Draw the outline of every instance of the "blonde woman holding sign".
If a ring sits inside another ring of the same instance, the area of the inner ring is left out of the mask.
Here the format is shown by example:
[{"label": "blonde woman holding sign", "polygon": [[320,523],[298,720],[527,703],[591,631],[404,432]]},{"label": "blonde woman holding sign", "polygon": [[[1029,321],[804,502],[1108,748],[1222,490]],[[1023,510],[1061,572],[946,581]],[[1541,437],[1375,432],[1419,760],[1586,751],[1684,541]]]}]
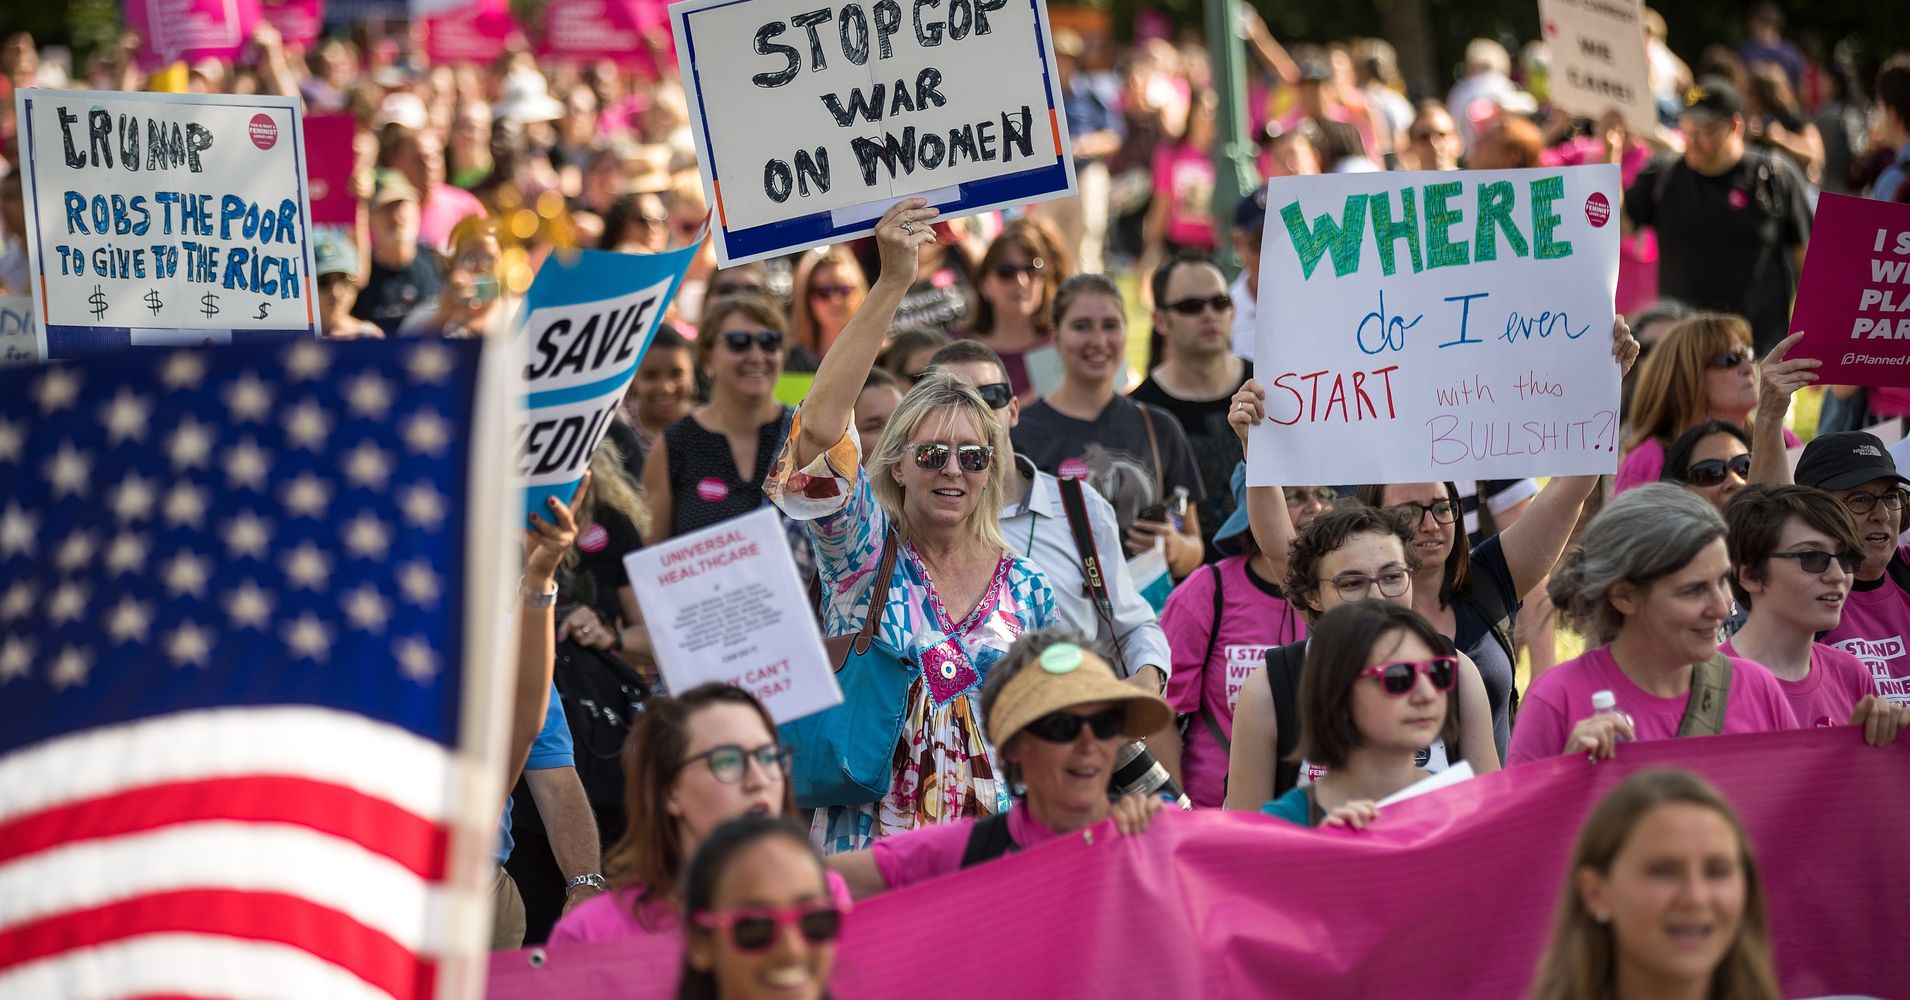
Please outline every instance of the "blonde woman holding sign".
[{"label": "blonde woman holding sign", "polygon": [[[1012,801],[998,759],[981,730],[980,691],[985,676],[1023,631],[1042,627],[1054,617],[1054,597],[1045,575],[1009,551],[997,526],[1011,451],[1006,431],[973,387],[951,375],[931,372],[907,394],[878,440],[865,470],[851,411],[915,270],[917,253],[936,238],[928,223],[939,213],[917,197],[889,208],[874,229],[882,260],[878,279],[819,367],[813,387],[797,415],[763,490],[791,517],[805,522],[819,561],[827,635],[848,635],[862,629],[873,609],[882,615],[872,649],[901,660],[907,669],[906,691],[893,693],[901,705],[859,704],[826,723],[857,728],[824,736],[879,747],[891,765],[875,802],[824,785],[820,773],[795,773],[799,796],[807,786],[842,798],[817,802],[812,834],[827,852],[861,849],[876,838],[933,824],[1005,813]],[[848,673],[875,665],[853,654],[839,677],[846,691],[869,690],[870,680]],[[900,708],[899,732],[880,719],[892,719]]]}]

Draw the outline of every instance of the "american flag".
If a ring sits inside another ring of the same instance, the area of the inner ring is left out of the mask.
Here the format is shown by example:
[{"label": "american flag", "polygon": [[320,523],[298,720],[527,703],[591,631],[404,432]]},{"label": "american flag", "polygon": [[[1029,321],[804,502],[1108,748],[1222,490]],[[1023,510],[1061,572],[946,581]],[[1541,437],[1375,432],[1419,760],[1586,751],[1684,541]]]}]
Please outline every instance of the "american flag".
[{"label": "american flag", "polygon": [[467,435],[477,404],[477,347],[441,341],[338,345],[311,341],[272,347],[128,353],[77,365],[0,370],[0,997],[424,997],[439,993],[461,948],[453,912],[477,875],[452,860],[472,826],[460,718],[466,701],[467,597]]}]

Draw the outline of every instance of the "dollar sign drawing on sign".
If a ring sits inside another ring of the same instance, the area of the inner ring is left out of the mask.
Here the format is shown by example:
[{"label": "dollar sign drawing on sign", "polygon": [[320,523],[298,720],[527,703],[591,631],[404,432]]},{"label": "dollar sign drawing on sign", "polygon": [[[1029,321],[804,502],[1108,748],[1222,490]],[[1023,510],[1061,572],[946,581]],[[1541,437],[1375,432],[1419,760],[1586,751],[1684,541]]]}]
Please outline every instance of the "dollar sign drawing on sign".
[{"label": "dollar sign drawing on sign", "polygon": [[209,319],[220,311],[217,305],[217,297],[214,293],[208,292],[201,297],[202,312],[205,317]]},{"label": "dollar sign drawing on sign", "polygon": [[150,289],[143,298],[152,313],[156,316],[162,308],[163,303],[156,289]]},{"label": "dollar sign drawing on sign", "polygon": [[258,304],[258,312],[254,319],[263,319],[267,318],[267,311],[269,303],[262,303],[264,302]]},{"label": "dollar sign drawing on sign", "polygon": [[94,290],[87,300],[91,307],[91,313],[97,319],[102,317],[108,308],[108,301],[103,292],[103,286],[96,285]]}]

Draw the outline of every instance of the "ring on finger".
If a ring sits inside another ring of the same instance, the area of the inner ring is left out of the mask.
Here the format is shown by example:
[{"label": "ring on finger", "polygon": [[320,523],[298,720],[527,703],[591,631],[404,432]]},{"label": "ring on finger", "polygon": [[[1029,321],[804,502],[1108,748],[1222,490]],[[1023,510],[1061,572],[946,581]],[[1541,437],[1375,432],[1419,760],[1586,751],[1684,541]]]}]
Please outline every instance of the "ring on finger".
[{"label": "ring on finger", "polygon": [[913,230],[912,222],[905,220],[900,223],[900,230],[905,234],[910,234]]}]

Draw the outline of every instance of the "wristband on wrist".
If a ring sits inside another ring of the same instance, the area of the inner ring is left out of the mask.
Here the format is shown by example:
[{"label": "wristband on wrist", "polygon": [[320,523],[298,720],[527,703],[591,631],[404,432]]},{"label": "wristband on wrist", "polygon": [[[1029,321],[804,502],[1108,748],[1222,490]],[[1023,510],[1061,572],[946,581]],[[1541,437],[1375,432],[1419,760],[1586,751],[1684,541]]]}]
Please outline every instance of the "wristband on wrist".
[{"label": "wristband on wrist", "polygon": [[527,606],[535,608],[553,608],[559,591],[553,580],[548,591],[536,591],[526,588],[524,579],[520,578],[519,594],[522,602]]},{"label": "wristband on wrist", "polygon": [[566,895],[582,886],[587,886],[598,892],[608,891],[607,882],[601,874],[595,873],[586,873],[573,877],[566,882]]}]

